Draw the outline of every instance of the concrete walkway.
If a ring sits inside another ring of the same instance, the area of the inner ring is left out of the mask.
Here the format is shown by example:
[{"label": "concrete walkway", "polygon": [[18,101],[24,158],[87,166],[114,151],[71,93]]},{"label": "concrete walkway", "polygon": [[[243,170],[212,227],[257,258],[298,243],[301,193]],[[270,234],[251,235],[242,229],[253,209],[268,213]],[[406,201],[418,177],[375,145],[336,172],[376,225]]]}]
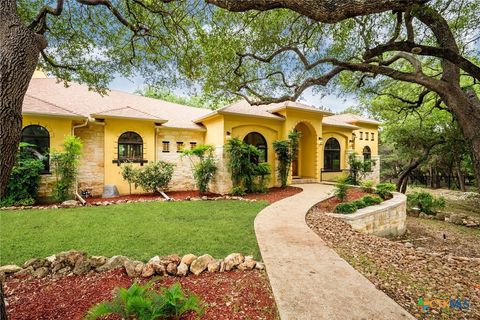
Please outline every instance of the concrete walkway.
[{"label": "concrete walkway", "polygon": [[303,189],[303,192],[277,202],[262,210],[255,219],[255,230],[263,260],[265,264],[280,315],[282,320],[291,319],[330,319],[372,319],[379,320],[414,319],[411,315],[381,291],[376,289],[374,285],[335,253],[332,249],[328,248],[323,240],[308,227],[305,221],[305,215],[312,206],[328,196],[333,190],[333,186],[318,184],[304,184],[296,186]]}]

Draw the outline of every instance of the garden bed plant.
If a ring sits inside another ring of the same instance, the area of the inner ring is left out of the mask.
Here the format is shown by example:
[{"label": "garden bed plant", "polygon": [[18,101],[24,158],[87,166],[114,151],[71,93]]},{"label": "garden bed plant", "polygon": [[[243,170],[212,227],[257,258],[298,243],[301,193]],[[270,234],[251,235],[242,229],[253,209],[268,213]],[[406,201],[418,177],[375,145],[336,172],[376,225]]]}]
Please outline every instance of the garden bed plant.
[{"label": "garden bed plant", "polygon": [[[368,181],[363,182],[360,188],[353,187],[347,184],[349,178],[340,178],[335,186],[335,197],[340,202],[336,204],[332,211],[335,213],[346,214],[350,214],[354,213],[359,209],[379,204],[385,200],[391,199],[393,197],[392,192],[395,191],[395,185],[388,183],[379,184],[374,188],[372,182]],[[355,197],[348,197],[350,189],[358,189]]]}]

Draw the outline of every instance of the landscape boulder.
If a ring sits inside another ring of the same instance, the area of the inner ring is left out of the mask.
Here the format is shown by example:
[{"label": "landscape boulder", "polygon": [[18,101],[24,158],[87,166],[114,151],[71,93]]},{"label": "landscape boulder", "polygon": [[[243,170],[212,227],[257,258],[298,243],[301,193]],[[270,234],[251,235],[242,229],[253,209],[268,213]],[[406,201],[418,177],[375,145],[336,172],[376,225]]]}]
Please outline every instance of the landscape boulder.
[{"label": "landscape boulder", "polygon": [[241,270],[250,270],[254,269],[256,265],[256,261],[254,260],[252,256],[246,256],[244,260],[245,261],[238,265],[238,269]]},{"label": "landscape boulder", "polygon": [[41,267],[33,271],[32,275],[36,278],[43,278],[49,274],[49,269],[46,267]]},{"label": "landscape boulder", "polygon": [[92,266],[91,265],[90,261],[87,259],[83,260],[78,260],[73,269],[73,273],[76,275],[82,275],[88,273],[91,269]]},{"label": "landscape boulder", "polygon": [[214,259],[211,255],[207,254],[206,254],[199,257],[192,262],[190,266],[190,270],[193,274],[198,275],[206,269],[207,269],[208,265],[210,262],[214,261]]},{"label": "landscape boulder", "polygon": [[233,253],[229,255],[224,259],[225,265],[225,270],[228,271],[232,270],[233,269],[237,266],[241,264],[244,260],[244,256],[242,254],[238,253]]},{"label": "landscape boulder", "polygon": [[154,263],[150,263],[150,262],[146,264],[143,269],[142,272],[141,276],[145,278],[147,278],[153,276],[155,273]]},{"label": "landscape boulder", "polygon": [[170,275],[176,275],[177,273],[177,264],[173,262],[172,262],[168,264],[166,268],[166,272]]},{"label": "landscape boulder", "polygon": [[177,276],[186,276],[188,274],[189,270],[189,266],[186,264],[182,262],[178,265],[177,270]]},{"label": "landscape boulder", "polygon": [[[124,263],[125,270],[128,276],[133,278],[136,277],[137,277],[142,274],[144,264],[140,261],[136,261],[126,260]],[[139,266],[140,264],[141,268]]]},{"label": "landscape boulder", "polygon": [[106,262],[106,263],[96,269],[99,272],[107,271],[122,267],[124,266],[125,261],[129,260],[129,258],[124,256],[119,255],[109,258]]},{"label": "landscape boulder", "polygon": [[15,273],[21,270],[22,270],[22,268],[16,265],[5,265],[0,267],[0,273],[11,274],[11,273]]},{"label": "landscape boulder", "polygon": [[79,202],[75,200],[67,200],[61,203],[62,208],[63,207],[70,208],[77,207],[79,204]]},{"label": "landscape boulder", "polygon": [[214,260],[208,264],[207,268],[208,272],[215,272],[219,271],[220,266],[220,262],[216,260]]},{"label": "landscape boulder", "polygon": [[190,266],[192,262],[196,259],[197,259],[197,256],[193,254],[187,254],[182,257],[181,262],[182,263],[187,264],[185,265]]}]

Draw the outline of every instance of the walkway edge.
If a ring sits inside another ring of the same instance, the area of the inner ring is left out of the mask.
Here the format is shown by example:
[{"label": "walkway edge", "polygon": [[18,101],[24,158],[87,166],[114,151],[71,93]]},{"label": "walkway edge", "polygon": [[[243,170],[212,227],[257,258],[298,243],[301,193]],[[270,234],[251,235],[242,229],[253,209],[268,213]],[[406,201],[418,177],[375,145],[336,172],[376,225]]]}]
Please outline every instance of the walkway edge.
[{"label": "walkway edge", "polygon": [[328,197],[333,191],[333,186],[318,184],[295,185],[304,191],[274,203],[262,210],[255,219],[254,224],[257,239],[281,319],[324,319],[328,320],[365,319],[379,320],[416,319],[384,293],[376,288],[371,282],[352,267],[335,252],[326,245],[324,241],[307,226],[305,219],[307,212],[317,203]]}]

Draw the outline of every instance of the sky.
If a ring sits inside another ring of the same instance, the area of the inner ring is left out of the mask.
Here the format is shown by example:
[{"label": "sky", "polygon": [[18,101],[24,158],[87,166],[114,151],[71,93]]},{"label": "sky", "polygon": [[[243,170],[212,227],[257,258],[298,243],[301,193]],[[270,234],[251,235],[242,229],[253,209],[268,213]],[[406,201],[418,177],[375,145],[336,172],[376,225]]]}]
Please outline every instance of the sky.
[{"label": "sky", "polygon": [[[299,101],[313,106],[329,108],[333,112],[340,112],[348,107],[360,104],[354,95],[338,97],[334,94],[324,95],[313,93],[311,89],[306,90]],[[139,76],[130,78],[116,77],[110,85],[110,89],[118,90],[132,93],[143,88],[145,84],[145,82],[143,78]],[[175,94],[183,95],[183,93],[174,91]]]}]

